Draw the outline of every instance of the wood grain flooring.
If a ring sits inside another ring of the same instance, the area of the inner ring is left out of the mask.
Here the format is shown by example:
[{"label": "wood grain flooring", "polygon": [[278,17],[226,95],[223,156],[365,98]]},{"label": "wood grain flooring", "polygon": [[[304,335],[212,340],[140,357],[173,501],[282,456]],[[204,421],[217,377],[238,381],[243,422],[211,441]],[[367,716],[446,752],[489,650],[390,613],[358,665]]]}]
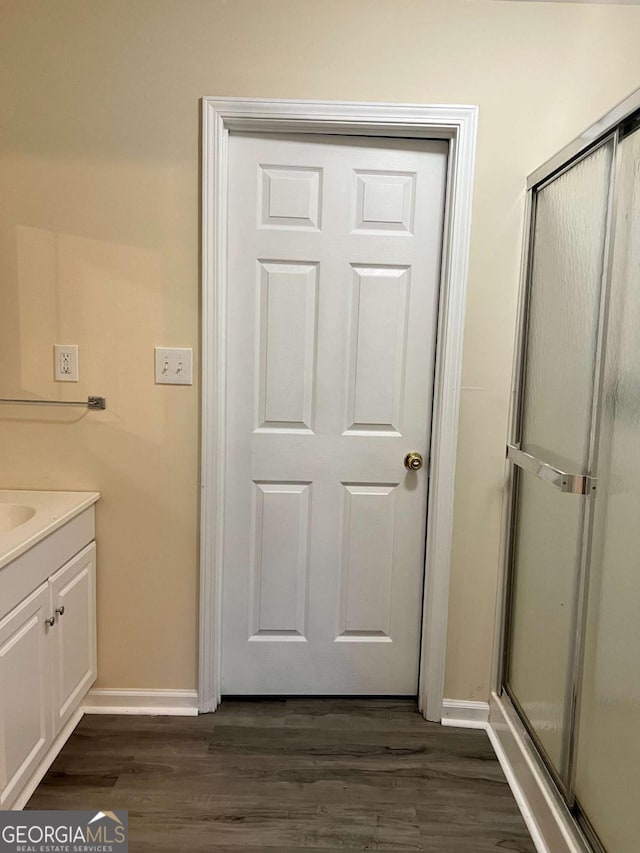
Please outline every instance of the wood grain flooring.
[{"label": "wood grain flooring", "polygon": [[257,701],[225,700],[215,714],[192,717],[85,716],[27,805],[27,809],[125,809],[129,811],[130,851],[168,853],[302,853],[326,853],[339,851],[429,851],[435,853],[536,852],[485,732],[444,727],[423,721],[412,700],[368,699],[289,699]]}]

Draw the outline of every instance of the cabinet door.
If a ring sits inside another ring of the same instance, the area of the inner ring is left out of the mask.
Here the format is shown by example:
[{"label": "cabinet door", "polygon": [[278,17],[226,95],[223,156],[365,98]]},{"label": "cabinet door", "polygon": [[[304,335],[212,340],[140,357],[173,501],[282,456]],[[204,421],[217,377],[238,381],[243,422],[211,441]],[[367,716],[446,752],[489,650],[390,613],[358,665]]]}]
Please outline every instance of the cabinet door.
[{"label": "cabinet door", "polygon": [[52,740],[50,664],[51,635],[56,629],[45,624],[45,620],[51,616],[48,584],[45,583],[0,621],[0,810],[8,808],[43,758]]},{"label": "cabinet door", "polygon": [[91,543],[50,578],[51,606],[56,618],[56,628],[51,632],[54,643],[53,690],[54,724],[56,732],[65,724],[96,677],[96,610],[95,587],[95,544]]}]

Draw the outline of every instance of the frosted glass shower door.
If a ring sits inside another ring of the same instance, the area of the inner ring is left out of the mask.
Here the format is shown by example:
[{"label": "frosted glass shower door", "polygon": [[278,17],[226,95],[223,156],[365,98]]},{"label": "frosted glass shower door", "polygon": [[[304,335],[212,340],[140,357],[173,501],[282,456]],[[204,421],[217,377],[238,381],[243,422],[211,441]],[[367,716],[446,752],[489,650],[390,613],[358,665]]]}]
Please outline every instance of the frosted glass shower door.
[{"label": "frosted glass shower door", "polygon": [[640,845],[640,626],[640,132],[635,132],[620,141],[618,150],[615,240],[602,400],[603,404],[598,457],[598,495],[596,503],[588,596],[584,671],[580,709],[575,788],[577,801],[607,850],[617,853],[636,853]]},{"label": "frosted glass shower door", "polygon": [[519,440],[510,450],[516,476],[512,540],[510,610],[505,683],[510,695],[558,779],[567,785],[578,592],[586,505],[590,488],[588,474],[592,413],[613,145],[606,143],[536,191],[530,267],[525,353],[523,362]]}]

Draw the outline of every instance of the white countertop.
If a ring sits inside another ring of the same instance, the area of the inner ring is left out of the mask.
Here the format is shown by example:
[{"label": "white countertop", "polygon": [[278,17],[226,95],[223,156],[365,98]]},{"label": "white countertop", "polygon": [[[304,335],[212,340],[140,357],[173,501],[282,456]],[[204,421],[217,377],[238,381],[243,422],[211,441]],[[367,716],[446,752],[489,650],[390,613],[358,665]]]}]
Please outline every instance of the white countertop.
[{"label": "white countertop", "polygon": [[[32,508],[34,511],[27,520],[11,529],[0,531],[0,570],[12,561],[53,532],[99,500],[101,494],[96,492],[46,491],[11,490],[0,490],[0,512],[4,510],[3,505]],[[22,510],[15,510],[16,516],[20,516]]]}]

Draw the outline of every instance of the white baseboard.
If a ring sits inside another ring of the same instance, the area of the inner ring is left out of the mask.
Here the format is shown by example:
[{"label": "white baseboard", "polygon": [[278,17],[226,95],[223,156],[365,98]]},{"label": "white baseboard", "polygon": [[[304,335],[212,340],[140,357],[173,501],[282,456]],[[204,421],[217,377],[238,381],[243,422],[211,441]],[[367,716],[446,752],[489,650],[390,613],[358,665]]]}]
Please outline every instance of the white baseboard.
[{"label": "white baseboard", "polygon": [[489,717],[489,704],[485,702],[447,699],[444,699],[442,706],[442,725],[447,726],[454,726],[468,728],[477,728],[482,729],[486,728]]},{"label": "white baseboard", "polygon": [[177,690],[105,689],[96,688],[91,690],[85,698],[83,709],[86,714],[166,715],[171,716],[196,716],[198,712],[198,695],[196,690]]},{"label": "white baseboard", "polygon": [[486,730],[536,848],[539,853],[586,853],[590,849],[543,767],[537,759],[521,722],[507,702],[493,692],[490,704],[490,717]]},{"label": "white baseboard", "polygon": [[53,742],[51,746],[36,769],[26,785],[22,789],[19,795],[9,808],[12,810],[22,810],[44,777],[84,714],[82,707],[79,707],[73,714]]}]

